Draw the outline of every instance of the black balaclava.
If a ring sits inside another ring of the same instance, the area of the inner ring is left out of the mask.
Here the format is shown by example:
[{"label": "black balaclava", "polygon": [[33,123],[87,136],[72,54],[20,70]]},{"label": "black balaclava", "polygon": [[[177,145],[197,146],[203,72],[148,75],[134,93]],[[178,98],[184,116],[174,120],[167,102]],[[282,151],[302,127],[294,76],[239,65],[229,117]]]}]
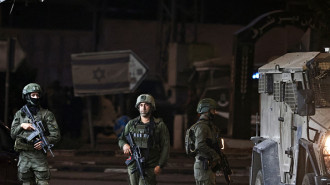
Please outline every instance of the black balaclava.
[{"label": "black balaclava", "polygon": [[29,108],[30,112],[34,115],[38,114],[36,113],[40,110],[39,106],[40,108],[40,98],[31,98],[31,94],[30,96],[31,93],[28,93],[26,96],[27,105]]}]

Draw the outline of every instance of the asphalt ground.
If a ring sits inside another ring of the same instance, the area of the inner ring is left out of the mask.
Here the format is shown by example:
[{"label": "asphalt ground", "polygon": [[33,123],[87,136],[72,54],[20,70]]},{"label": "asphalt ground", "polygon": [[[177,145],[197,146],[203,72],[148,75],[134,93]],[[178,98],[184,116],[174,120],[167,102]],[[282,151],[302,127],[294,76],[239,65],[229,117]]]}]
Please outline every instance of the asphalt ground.
[{"label": "asphalt ground", "polygon": [[[128,184],[127,177],[127,170],[124,162],[127,156],[123,155],[121,149],[120,151],[115,140],[107,139],[100,141],[94,148],[87,144],[77,150],[54,150],[55,157],[53,158],[49,155],[49,163],[52,175],[51,184],[56,185],[76,184],[81,185],[85,185],[94,184],[92,185],[114,184],[119,185],[124,184]],[[231,176],[232,185],[249,185],[249,168],[251,161],[252,142],[247,140],[239,140],[225,139],[225,147],[224,152],[226,155],[233,172]],[[173,184],[195,184],[193,173],[193,167],[194,159],[187,157],[183,149],[171,149],[170,158],[167,165],[164,169],[161,175],[157,177],[158,184],[162,185]],[[221,175],[217,177],[217,184],[226,184],[224,177]]]}]

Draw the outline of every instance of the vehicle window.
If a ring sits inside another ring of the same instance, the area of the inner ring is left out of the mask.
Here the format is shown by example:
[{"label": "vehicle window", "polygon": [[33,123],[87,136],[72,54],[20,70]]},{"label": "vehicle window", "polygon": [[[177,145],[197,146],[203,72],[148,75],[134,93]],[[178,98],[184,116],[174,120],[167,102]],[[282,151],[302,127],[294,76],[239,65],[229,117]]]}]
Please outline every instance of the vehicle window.
[{"label": "vehicle window", "polygon": [[311,86],[311,89],[314,91],[315,95],[315,103],[316,107],[330,107],[330,62],[326,62],[322,60],[318,60],[309,64],[309,68],[308,73]]}]

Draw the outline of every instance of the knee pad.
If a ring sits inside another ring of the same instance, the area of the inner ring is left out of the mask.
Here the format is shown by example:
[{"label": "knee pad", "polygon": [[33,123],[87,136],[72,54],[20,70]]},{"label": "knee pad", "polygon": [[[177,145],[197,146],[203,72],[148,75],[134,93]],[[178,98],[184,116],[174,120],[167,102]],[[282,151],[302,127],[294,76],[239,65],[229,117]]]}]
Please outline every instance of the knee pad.
[{"label": "knee pad", "polygon": [[49,184],[48,180],[37,180],[37,185],[49,185]]},{"label": "knee pad", "polygon": [[32,185],[31,182],[27,181],[29,182],[23,182],[22,185]]},{"label": "knee pad", "polygon": [[50,178],[50,171],[48,170],[46,171],[35,171],[34,173],[36,178],[37,184],[39,185],[38,181],[39,182],[47,182],[47,185]]}]

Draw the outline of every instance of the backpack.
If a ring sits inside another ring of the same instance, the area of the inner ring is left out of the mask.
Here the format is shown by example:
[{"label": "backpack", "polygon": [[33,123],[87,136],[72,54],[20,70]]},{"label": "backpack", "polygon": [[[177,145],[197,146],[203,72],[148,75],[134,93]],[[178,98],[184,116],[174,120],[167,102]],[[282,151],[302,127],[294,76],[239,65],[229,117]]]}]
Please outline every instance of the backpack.
[{"label": "backpack", "polygon": [[196,141],[195,134],[195,126],[200,122],[197,122],[188,129],[187,130],[185,136],[185,150],[187,155],[193,157],[195,157],[197,153],[195,146],[195,139]]}]

